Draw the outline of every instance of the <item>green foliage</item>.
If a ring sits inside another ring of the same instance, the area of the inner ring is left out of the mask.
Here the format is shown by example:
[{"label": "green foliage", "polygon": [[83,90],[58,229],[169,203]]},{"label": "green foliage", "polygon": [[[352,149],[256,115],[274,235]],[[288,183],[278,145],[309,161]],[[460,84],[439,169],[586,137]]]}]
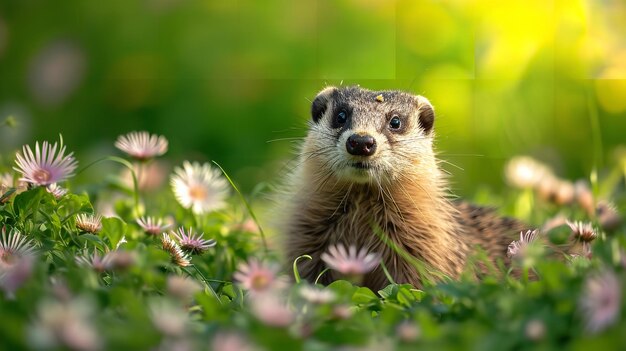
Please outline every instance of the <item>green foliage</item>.
[{"label": "green foliage", "polygon": [[[271,312],[258,312],[255,295],[242,289],[232,278],[239,264],[266,251],[264,241],[250,217],[248,227],[242,226],[253,206],[233,199],[233,204],[223,212],[198,215],[183,210],[172,200],[167,207],[142,203],[150,213],[161,207],[161,215],[174,214],[177,223],[194,226],[216,241],[217,245],[206,253],[193,256],[191,266],[181,267],[173,263],[158,237],[146,234],[135,222],[131,211],[122,211],[123,216],[102,218],[102,228],[94,234],[76,228],[76,215],[95,212],[89,195],[68,193],[57,199],[42,186],[17,193],[10,192],[0,209],[5,234],[18,230],[38,249],[36,262],[22,284],[13,294],[6,291],[0,301],[0,334],[3,348],[136,349],[166,348],[184,344],[193,347],[209,344],[217,350],[225,338],[267,349],[323,350],[349,346],[399,349],[475,349],[494,350],[517,349],[559,349],[563,347],[618,347],[625,341],[620,329],[626,327],[626,318],[618,318],[595,333],[586,328],[589,317],[583,308],[584,299],[594,299],[585,288],[588,280],[599,272],[612,271],[620,283],[618,315],[625,316],[624,292],[626,277],[626,238],[623,226],[612,234],[602,232],[592,247],[592,258],[549,255],[549,250],[529,249],[526,254],[533,256],[533,261],[519,261],[509,273],[494,266],[478,281],[469,274],[457,281],[440,281],[418,289],[410,285],[391,283],[379,292],[340,279],[323,288],[300,280],[294,264],[295,284],[273,294],[286,302],[275,307],[287,311],[290,322],[273,321]],[[552,208],[526,191],[500,200],[506,202],[531,201],[536,206],[522,209],[519,214],[544,221],[556,211],[580,213],[576,207]],[[555,245],[564,244],[569,234],[567,227],[558,227],[547,232],[547,239]],[[172,277],[185,277],[199,288],[184,294],[181,282],[172,283]],[[301,293],[305,289],[331,294],[325,299],[316,300]],[[96,259],[112,253],[125,255],[112,258],[100,269]],[[133,207],[135,195],[124,192],[122,201]],[[534,278],[517,278],[516,268],[530,272]],[[70,330],[71,323],[81,323],[81,330]],[[147,199],[157,195],[140,193],[139,199]],[[486,257],[484,251],[475,258],[477,264]],[[312,259],[304,254],[300,259]]]}]

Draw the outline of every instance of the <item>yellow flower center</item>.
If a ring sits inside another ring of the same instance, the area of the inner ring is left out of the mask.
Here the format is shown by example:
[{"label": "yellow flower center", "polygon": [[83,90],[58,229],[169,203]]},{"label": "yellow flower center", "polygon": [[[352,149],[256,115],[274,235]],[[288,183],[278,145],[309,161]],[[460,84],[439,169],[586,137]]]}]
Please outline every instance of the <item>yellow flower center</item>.
[{"label": "yellow flower center", "polygon": [[252,277],[251,281],[251,285],[253,290],[261,290],[265,289],[268,285],[270,280],[268,276],[263,274],[257,274]]},{"label": "yellow flower center", "polygon": [[10,267],[14,264],[15,260],[15,255],[14,255],[10,252],[0,252],[0,267],[2,267],[6,268]]},{"label": "yellow flower center", "polygon": [[51,174],[48,170],[42,169],[37,169],[33,174],[33,179],[39,183],[45,183],[50,180],[51,176]]},{"label": "yellow flower center", "polygon": [[194,200],[203,200],[207,198],[207,192],[205,188],[201,186],[196,185],[189,187],[189,196]]}]

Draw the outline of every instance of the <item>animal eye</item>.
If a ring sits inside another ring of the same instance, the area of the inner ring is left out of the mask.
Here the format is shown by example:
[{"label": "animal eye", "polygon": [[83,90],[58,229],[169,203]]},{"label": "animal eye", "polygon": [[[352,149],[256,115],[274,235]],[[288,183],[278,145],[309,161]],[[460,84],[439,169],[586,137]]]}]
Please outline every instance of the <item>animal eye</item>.
[{"label": "animal eye", "polygon": [[343,110],[342,110],[338,112],[336,116],[336,120],[337,124],[342,125],[346,123],[347,119],[347,113]]},{"label": "animal eye", "polygon": [[401,128],[402,124],[400,117],[396,115],[394,115],[389,122],[389,127],[392,129],[396,130]]}]

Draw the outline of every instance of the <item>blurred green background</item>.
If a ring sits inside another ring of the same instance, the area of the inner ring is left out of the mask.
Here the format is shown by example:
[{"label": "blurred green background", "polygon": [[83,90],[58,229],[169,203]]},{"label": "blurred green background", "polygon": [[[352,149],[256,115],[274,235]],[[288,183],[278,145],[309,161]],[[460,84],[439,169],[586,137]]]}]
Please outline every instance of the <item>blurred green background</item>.
[{"label": "blurred green background", "polygon": [[[74,0],[3,0],[0,4],[0,120],[12,114],[18,121],[17,129],[0,128],[0,148],[5,155],[34,140],[55,140],[61,132],[69,149],[75,151],[82,165],[117,151],[112,144],[118,135],[137,129],[165,135],[170,140],[170,167],[185,159],[218,161],[247,191],[260,182],[273,182],[286,171],[285,162],[293,158],[293,143],[270,140],[304,136],[309,115],[309,101],[327,84],[357,84],[374,89],[402,89],[427,96],[436,107],[438,148],[442,158],[459,167],[444,165],[454,176],[453,192],[470,197],[481,184],[496,189],[503,186],[502,168],[505,161],[515,154],[530,154],[552,165],[561,176],[572,178],[587,177],[594,165],[601,167],[614,161],[616,146],[626,140],[626,1],[603,0],[507,1],[322,0],[208,1],[178,0],[96,1]],[[13,159],[3,159],[4,166],[10,165]]]}]

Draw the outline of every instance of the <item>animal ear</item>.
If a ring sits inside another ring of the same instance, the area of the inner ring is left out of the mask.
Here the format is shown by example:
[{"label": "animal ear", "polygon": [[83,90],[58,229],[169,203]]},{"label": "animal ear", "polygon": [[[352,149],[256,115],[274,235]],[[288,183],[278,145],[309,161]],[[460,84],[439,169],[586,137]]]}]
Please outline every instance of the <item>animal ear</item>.
[{"label": "animal ear", "polygon": [[322,117],[326,111],[332,95],[338,88],[331,86],[321,90],[313,101],[311,107],[311,115],[314,122],[317,123]]},{"label": "animal ear", "polygon": [[434,109],[432,105],[429,100],[422,96],[417,96],[418,104],[418,115],[419,123],[425,134],[429,134],[433,128],[435,116]]}]

